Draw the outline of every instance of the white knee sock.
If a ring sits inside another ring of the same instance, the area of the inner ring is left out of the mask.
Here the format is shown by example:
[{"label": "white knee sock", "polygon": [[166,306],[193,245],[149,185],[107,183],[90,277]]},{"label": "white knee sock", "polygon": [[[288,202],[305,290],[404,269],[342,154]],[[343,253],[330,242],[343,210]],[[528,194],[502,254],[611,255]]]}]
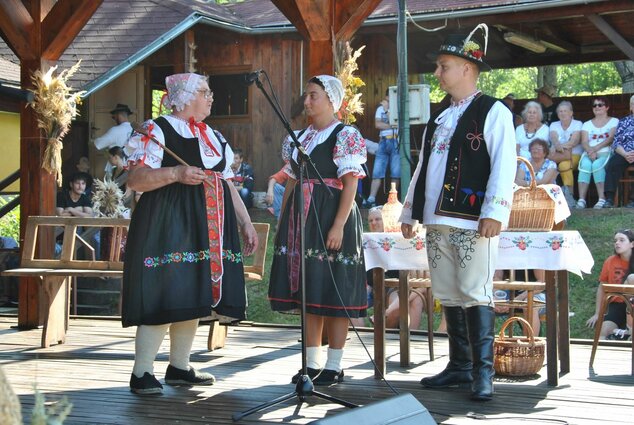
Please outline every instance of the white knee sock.
[{"label": "white knee sock", "polygon": [[306,350],[307,360],[307,367],[314,369],[322,369],[322,349],[320,345],[316,347],[307,347]]},{"label": "white knee sock", "polygon": [[169,362],[172,366],[182,370],[188,370],[190,354],[193,342],[197,330],[199,319],[194,319],[194,320],[172,323],[170,327],[170,355]]},{"label": "white knee sock", "polygon": [[334,349],[328,348],[327,353],[327,360],[324,368],[329,370],[333,370],[338,372],[342,370],[341,363],[342,358],[343,354],[343,349]]},{"label": "white knee sock", "polygon": [[135,342],[135,361],[132,373],[137,377],[140,378],[147,372],[153,375],[153,363],[169,326],[169,324],[163,325],[142,325],[137,327]]}]

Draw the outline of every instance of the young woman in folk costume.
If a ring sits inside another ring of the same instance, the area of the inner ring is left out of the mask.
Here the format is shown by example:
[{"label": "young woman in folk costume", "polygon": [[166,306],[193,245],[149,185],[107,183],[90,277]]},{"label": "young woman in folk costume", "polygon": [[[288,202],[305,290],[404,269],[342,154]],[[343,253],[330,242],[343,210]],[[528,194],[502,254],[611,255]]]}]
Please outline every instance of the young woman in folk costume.
[{"label": "young woman in folk costume", "polygon": [[[290,177],[275,242],[269,290],[269,298],[274,311],[291,311],[300,308],[301,292],[301,256],[305,257],[306,277],[306,337],[308,374],[315,385],[328,385],[343,381],[344,374],[341,361],[348,330],[348,317],[357,318],[366,316],[367,300],[365,285],[366,277],[362,251],[362,218],[354,200],[359,178],[366,177],[362,165],[366,160],[365,140],[355,128],[343,124],[335,117],[342,104],[344,91],[341,81],[329,75],[320,75],[310,79],[306,87],[304,104],[305,110],[312,123],[309,128],[295,133],[334,195],[330,196],[326,187],[320,184],[309,165],[302,189],[295,183],[299,176],[297,150],[291,146],[288,138],[284,144],[283,155],[287,163],[285,171]],[[305,234],[306,250],[300,253],[300,215],[302,210],[306,218]],[[322,361],[322,335],[326,329],[329,343],[326,362]],[[304,205],[299,204],[299,190],[304,194]],[[296,382],[301,374],[301,370],[291,381]]]}]

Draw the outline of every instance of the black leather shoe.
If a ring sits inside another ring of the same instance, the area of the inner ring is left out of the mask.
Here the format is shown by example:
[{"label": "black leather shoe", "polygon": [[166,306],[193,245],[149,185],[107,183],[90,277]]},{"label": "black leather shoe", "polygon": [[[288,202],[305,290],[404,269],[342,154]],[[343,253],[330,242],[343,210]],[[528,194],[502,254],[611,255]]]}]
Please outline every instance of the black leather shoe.
[{"label": "black leather shoe", "polygon": [[[315,369],[308,367],[307,368],[307,374],[311,380],[313,380],[321,373],[323,369]],[[292,378],[291,383],[296,385],[298,381],[302,374],[302,369],[300,369]]]},{"label": "black leather shoe", "polygon": [[196,385],[213,385],[215,381],[215,377],[211,374],[206,372],[201,372],[189,366],[188,370],[184,370],[168,365],[165,376],[165,383],[169,385],[187,385],[191,386]]},{"label": "black leather shoe", "polygon": [[420,380],[421,385],[427,388],[444,388],[458,386],[462,384],[470,384],[473,380],[470,370],[452,370],[446,369],[434,376],[424,378]]},{"label": "black leather shoe", "polygon": [[614,208],[614,202],[608,199],[604,202],[603,208],[607,209],[612,208]]},{"label": "black leather shoe", "polygon": [[131,374],[130,383],[130,391],[137,394],[143,395],[147,395],[162,394],[163,387],[159,381],[154,376],[147,372],[146,371],[140,379],[133,374]]},{"label": "black leather shoe", "polygon": [[319,375],[312,381],[315,386],[328,386],[343,382],[344,377],[344,373],[343,369],[338,372],[334,370],[323,369]]}]

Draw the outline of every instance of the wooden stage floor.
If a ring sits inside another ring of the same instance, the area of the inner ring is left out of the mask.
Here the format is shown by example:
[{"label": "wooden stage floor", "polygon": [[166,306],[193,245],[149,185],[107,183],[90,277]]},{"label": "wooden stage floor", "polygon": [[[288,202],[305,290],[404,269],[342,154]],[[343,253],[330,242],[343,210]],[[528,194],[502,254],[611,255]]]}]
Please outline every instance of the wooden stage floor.
[{"label": "wooden stage floor", "polygon": [[[299,330],[275,327],[243,326],[230,328],[226,347],[212,352],[206,350],[207,325],[201,325],[194,343],[192,363],[195,367],[214,373],[218,381],[211,387],[184,388],[166,386],[163,396],[138,396],[129,392],[128,384],[133,362],[134,328],[123,329],[118,321],[72,319],[66,344],[39,349],[41,330],[16,331],[16,317],[0,317],[0,364],[22,404],[25,423],[29,423],[34,400],[33,384],[45,395],[47,402],[55,402],[65,395],[74,405],[66,424],[231,424],[232,413],[248,409],[294,390],[289,380],[301,365]],[[573,345],[571,349],[572,373],[561,377],[559,388],[547,387],[545,369],[529,380],[496,378],[496,394],[493,401],[486,403],[469,402],[467,390],[425,390],[418,381],[443,369],[447,361],[447,338],[437,337],[435,343],[437,360],[429,362],[425,336],[413,336],[412,366],[406,370],[398,365],[398,336],[390,333],[387,337],[388,378],[392,386],[401,393],[411,393],[431,412],[437,423],[456,424],[478,423],[469,415],[478,414],[489,423],[510,424],[547,424],[633,423],[634,414],[634,377],[630,376],[631,346],[599,347],[593,374],[588,369],[590,345]],[[374,379],[371,362],[356,336],[352,333],[344,355],[345,382],[335,387],[322,389],[325,393],[362,405],[394,395],[386,384]],[[297,398],[242,419],[242,424],[281,423],[305,424],[327,416],[336,415],[348,409],[310,396],[306,402],[297,407]],[[166,337],[155,365],[156,376],[162,380],[167,364],[169,341]],[[362,331],[361,338],[372,353],[372,333]]]}]

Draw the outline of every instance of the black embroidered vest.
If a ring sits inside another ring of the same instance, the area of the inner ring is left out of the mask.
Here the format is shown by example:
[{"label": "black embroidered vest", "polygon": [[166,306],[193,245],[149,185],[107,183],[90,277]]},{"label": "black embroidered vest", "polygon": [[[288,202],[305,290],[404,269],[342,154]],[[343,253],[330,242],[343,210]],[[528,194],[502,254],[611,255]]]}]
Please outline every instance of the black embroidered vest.
[{"label": "black embroidered vest", "polygon": [[[484,139],[483,130],[486,117],[496,99],[486,95],[480,95],[473,100],[459,119],[454,133],[451,138],[441,193],[435,208],[435,214],[445,216],[477,221],[480,217],[481,207],[485,196],[490,170],[490,157]],[[445,110],[440,110],[433,114],[428,123],[425,138],[423,142],[423,161],[413,197],[412,218],[422,221],[425,202],[426,173],[432,148],[431,142],[437,126],[435,119]]]}]

